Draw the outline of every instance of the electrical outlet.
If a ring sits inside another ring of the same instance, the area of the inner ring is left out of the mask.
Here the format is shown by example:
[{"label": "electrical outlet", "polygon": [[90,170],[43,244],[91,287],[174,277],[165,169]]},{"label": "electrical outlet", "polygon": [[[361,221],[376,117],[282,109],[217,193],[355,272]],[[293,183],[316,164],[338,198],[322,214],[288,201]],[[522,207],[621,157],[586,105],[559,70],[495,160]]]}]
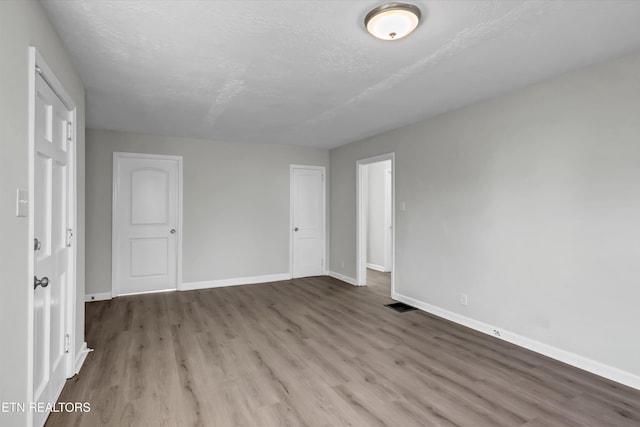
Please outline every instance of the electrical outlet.
[{"label": "electrical outlet", "polygon": [[400,211],[404,212],[405,210],[406,212],[406,204],[405,202],[401,202],[400,205]]},{"label": "electrical outlet", "polygon": [[344,260],[341,260],[341,268],[345,268],[345,264]]},{"label": "electrical outlet", "polygon": [[464,306],[467,306],[468,304],[468,295],[464,293],[461,293],[460,296],[460,304]]},{"label": "electrical outlet", "polygon": [[501,334],[499,330],[495,329],[493,331],[495,336],[497,337],[501,337]]}]

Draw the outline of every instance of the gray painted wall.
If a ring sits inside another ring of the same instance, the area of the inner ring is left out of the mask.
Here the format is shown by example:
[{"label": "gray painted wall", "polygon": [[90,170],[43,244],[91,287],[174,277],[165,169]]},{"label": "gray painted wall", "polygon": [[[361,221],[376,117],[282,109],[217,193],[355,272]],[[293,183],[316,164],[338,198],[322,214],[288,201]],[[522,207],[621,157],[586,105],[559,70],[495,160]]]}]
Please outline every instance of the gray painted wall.
[{"label": "gray painted wall", "polygon": [[[84,95],[83,85],[59,39],[47,19],[39,2],[18,0],[0,1],[0,135],[0,238],[1,282],[2,294],[0,298],[0,335],[3,349],[0,353],[0,402],[25,402],[27,398],[27,325],[28,317],[27,300],[32,288],[33,279],[28,277],[28,255],[33,249],[32,242],[28,242],[28,219],[15,217],[16,188],[28,189],[28,46],[35,46],[75,101],[78,108],[78,229],[75,234],[78,250],[77,293],[76,351],[80,349],[84,339]],[[0,413],[0,425],[12,426],[25,425],[26,413]]]},{"label": "gray painted wall", "polygon": [[386,230],[385,223],[385,170],[391,168],[391,160],[367,165],[368,186],[367,243],[367,262],[381,267],[385,267],[385,234]]},{"label": "gray painted wall", "polygon": [[[399,294],[466,316],[640,376],[640,342],[638,338],[640,287],[640,120],[640,53],[565,75],[422,122],[331,150],[331,270],[354,278],[356,274],[356,160],[395,151],[396,158],[396,289]],[[461,291],[468,294],[468,307],[459,305]],[[398,210],[405,201],[406,212]]]},{"label": "gray painted wall", "polygon": [[183,229],[183,282],[194,282],[289,273],[289,164],[302,164],[328,167],[329,157],[328,150],[288,146],[239,144],[88,129],[87,134],[87,294],[110,292],[111,288],[112,168],[112,153],[117,151],[183,156],[184,180]]}]

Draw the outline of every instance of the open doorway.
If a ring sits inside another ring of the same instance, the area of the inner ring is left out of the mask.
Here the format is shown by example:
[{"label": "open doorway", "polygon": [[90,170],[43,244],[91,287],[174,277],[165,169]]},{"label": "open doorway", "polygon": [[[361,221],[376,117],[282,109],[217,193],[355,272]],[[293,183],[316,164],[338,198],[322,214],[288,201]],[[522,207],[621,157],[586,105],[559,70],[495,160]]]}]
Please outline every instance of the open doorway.
[{"label": "open doorway", "polygon": [[392,293],[394,279],[393,275],[394,254],[394,157],[392,153],[365,159],[358,161],[358,262],[357,281],[360,286],[368,286],[375,292],[389,297]]}]

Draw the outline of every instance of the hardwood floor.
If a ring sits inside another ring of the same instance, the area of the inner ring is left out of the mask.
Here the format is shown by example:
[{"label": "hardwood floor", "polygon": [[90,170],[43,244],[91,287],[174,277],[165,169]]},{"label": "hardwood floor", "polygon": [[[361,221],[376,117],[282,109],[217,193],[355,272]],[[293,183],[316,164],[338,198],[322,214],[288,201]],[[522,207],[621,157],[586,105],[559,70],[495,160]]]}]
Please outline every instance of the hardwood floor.
[{"label": "hardwood floor", "polygon": [[400,314],[382,306],[391,299],[374,291],[375,286],[358,288],[325,276],[266,284],[126,297],[87,304],[87,341],[95,351],[89,355],[81,373],[66,383],[60,401],[91,403],[90,413],[54,413],[46,426],[433,426],[640,426],[640,392],[609,381],[419,311]]},{"label": "hardwood floor", "polygon": [[366,272],[367,272],[366,283],[369,290],[379,295],[386,297],[390,297],[391,293],[391,273],[377,271],[372,269],[367,269]]}]

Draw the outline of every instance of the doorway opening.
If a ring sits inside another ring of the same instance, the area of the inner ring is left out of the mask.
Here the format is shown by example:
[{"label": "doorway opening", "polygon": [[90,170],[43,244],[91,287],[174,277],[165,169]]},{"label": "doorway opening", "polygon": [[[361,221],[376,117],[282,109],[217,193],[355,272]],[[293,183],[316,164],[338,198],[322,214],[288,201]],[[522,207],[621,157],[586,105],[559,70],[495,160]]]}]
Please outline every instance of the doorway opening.
[{"label": "doorway opening", "polygon": [[357,228],[358,232],[357,253],[357,282],[359,286],[368,286],[374,291],[389,297],[393,294],[394,282],[395,214],[395,185],[394,152],[384,155],[363,159],[357,162],[357,177],[358,201]]}]

